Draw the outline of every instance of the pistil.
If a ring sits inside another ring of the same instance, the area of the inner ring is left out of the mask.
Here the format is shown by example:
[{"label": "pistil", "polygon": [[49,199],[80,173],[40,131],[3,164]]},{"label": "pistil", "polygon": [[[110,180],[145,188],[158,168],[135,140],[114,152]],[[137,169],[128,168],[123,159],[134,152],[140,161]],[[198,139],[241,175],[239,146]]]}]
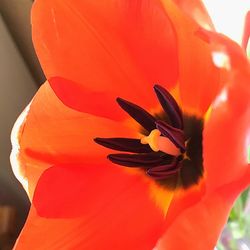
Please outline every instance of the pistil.
[{"label": "pistil", "polygon": [[161,132],[157,129],[153,129],[149,135],[150,136],[145,136],[141,138],[141,143],[144,144],[149,144],[150,148],[155,152],[161,151],[167,154],[174,156],[178,156],[182,153],[181,152],[180,148],[176,147],[174,143],[168,138],[163,136],[161,136]]}]

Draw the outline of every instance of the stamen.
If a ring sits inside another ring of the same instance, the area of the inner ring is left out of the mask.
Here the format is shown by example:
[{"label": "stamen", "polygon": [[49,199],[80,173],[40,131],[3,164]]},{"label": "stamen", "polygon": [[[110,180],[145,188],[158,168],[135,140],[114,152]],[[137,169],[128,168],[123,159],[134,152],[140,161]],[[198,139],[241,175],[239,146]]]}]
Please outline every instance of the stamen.
[{"label": "stamen", "polygon": [[[169,176],[178,173],[183,164],[186,148],[185,138],[183,128],[184,127],[182,113],[176,101],[167,90],[156,84],[154,88],[158,99],[163,109],[166,113],[170,121],[171,125],[165,121],[157,119],[145,110],[139,106],[121,98],[117,98],[117,101],[121,108],[125,111],[144,128],[149,132],[150,132],[148,136],[144,136],[141,140],[128,138],[95,138],[94,141],[103,146],[111,149],[132,153],[120,153],[108,155],[108,159],[115,164],[133,168],[138,167],[142,168],[148,175],[158,180],[163,180]],[[185,160],[189,159],[186,156]]]},{"label": "stamen", "polygon": [[136,167],[149,168],[166,164],[169,164],[171,157],[168,155],[160,153],[156,153],[152,152],[151,153],[141,154],[112,154],[108,155],[108,159],[114,163],[117,164],[124,166],[131,167]]},{"label": "stamen", "polygon": [[94,141],[99,144],[105,147],[116,150],[121,151],[137,153],[147,153],[152,152],[151,147],[150,149],[149,145],[142,145],[139,139],[121,138],[95,138]]},{"label": "stamen", "polygon": [[160,180],[164,179],[168,176],[175,174],[178,172],[181,166],[180,158],[179,157],[177,158],[175,157],[170,164],[159,166],[149,169],[147,172],[148,175],[158,180]]},{"label": "stamen", "polygon": [[121,108],[124,110],[143,127],[150,132],[151,131],[154,129],[155,129],[155,123],[156,119],[150,114],[146,111],[137,105],[125,100],[121,98],[117,98],[117,101]]},{"label": "stamen", "polygon": [[157,121],[156,124],[157,130],[158,128],[162,135],[170,139],[175,146],[181,149],[184,154],[186,148],[185,145],[185,141],[184,134],[183,130],[178,129],[171,126],[166,123],[167,122],[161,121]]},{"label": "stamen", "polygon": [[162,87],[158,85],[155,85],[154,88],[155,91],[159,101],[160,102],[163,109],[169,117],[170,120],[172,124],[175,128],[183,129],[183,122],[182,113],[178,105],[175,100],[172,96],[167,90]]},{"label": "stamen", "polygon": [[178,173],[179,169],[178,167],[178,169],[174,169],[170,171],[167,171],[159,173],[154,172],[148,173],[147,174],[151,177],[157,180],[165,180],[167,177],[172,175]]},{"label": "stamen", "polygon": [[172,162],[169,164],[159,166],[153,167],[155,168],[151,168],[146,172],[149,173],[154,173],[154,172],[156,173],[168,171],[174,170],[172,169],[175,168],[178,163],[178,158],[174,157]]}]

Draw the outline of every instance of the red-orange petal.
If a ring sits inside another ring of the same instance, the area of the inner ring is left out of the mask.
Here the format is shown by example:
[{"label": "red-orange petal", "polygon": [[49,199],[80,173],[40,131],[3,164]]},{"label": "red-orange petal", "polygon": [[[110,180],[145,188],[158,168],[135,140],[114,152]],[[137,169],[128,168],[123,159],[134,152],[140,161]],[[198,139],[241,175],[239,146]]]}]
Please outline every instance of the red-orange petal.
[{"label": "red-orange petal", "polygon": [[19,165],[19,172],[24,178],[28,179],[30,192],[31,196],[36,183],[37,179],[46,168],[54,164],[69,164],[82,163],[86,164],[91,163],[104,163],[108,161],[106,157],[110,150],[101,147],[94,142],[94,138],[99,137],[124,137],[133,138],[137,137],[136,130],[131,129],[125,122],[115,122],[112,120],[76,111],[65,106],[57,97],[47,81],[39,90],[33,99],[28,112],[26,119],[22,125],[19,134],[18,142],[20,146],[18,157]]},{"label": "red-orange petal", "polygon": [[187,15],[170,0],[163,0],[166,11],[176,31],[178,45],[179,67],[179,89],[181,101],[184,111],[201,117],[205,114],[213,100],[228,81],[228,76],[231,76],[231,73],[227,71],[227,65],[218,65],[216,56],[224,53],[226,58],[228,56],[230,61],[231,59],[235,61],[242,52],[239,46],[233,44],[229,39],[223,38],[214,32],[208,32],[207,30],[203,29],[192,19]]},{"label": "red-orange petal", "polygon": [[[60,78],[65,80],[62,88],[56,83],[57,87],[52,83],[52,87],[57,95],[66,105],[85,112],[97,112],[96,108],[85,103],[80,99],[95,96],[100,96],[106,93],[114,99],[119,96],[136,103],[140,103],[147,108],[155,106],[155,99],[151,89],[156,82],[164,86],[170,88],[175,85],[178,77],[178,62],[176,36],[171,23],[160,1],[156,0],[148,1],[144,0],[140,1],[115,0],[109,1],[85,1],[67,0],[63,1],[49,0],[35,0],[32,13],[33,41],[40,61],[46,76],[49,81]],[[98,110],[99,116],[103,112],[106,117],[105,109],[113,109],[115,104],[102,102],[103,109]],[[113,117],[116,118],[117,113],[113,112]],[[76,100],[71,100],[73,95]],[[94,93],[88,95],[88,91]]]},{"label": "red-orange petal", "polygon": [[203,156],[205,175],[200,189],[195,190],[195,187],[181,191],[176,192],[168,211],[167,218],[166,232],[159,244],[159,250],[168,249],[173,250],[178,249],[207,250],[214,249],[216,242],[223,227],[227,220],[228,215],[235,199],[244,189],[250,185],[250,171],[248,159],[248,154],[250,139],[250,130],[249,126],[250,122],[250,90],[249,85],[250,73],[248,61],[239,59],[239,64],[235,65],[235,56],[231,62],[234,69],[233,74],[228,82],[213,103],[210,110],[205,119],[205,126],[203,134]]},{"label": "red-orange petal", "polygon": [[182,212],[170,226],[166,231],[164,235],[159,242],[157,248],[159,250],[174,250],[178,249],[195,250],[211,250],[215,248],[219,236],[227,220],[232,205],[238,194],[246,188],[249,184],[249,179],[250,177],[249,170],[247,176],[245,173],[237,180],[221,187],[213,192],[205,195],[201,201]]},{"label": "red-orange petal", "polygon": [[206,29],[213,30],[214,30],[214,26],[210,17],[202,1],[200,0],[173,0],[181,9],[183,11],[189,15],[191,17],[202,27]]},{"label": "red-orange petal", "polygon": [[125,250],[129,249],[144,250],[152,250],[163,230],[164,218],[164,214],[160,207],[157,206],[150,194],[150,185],[142,176],[127,174],[121,169],[111,164],[104,165],[62,165],[54,166],[46,170],[39,179],[34,195],[32,206],[25,226],[18,240],[15,248],[16,250],[29,249],[77,249],[94,250],[114,249]]},{"label": "red-orange petal", "polygon": [[242,46],[245,50],[247,53],[247,48],[249,43],[250,37],[250,10],[249,10],[246,15],[245,19],[244,30],[242,38]]},{"label": "red-orange petal", "polygon": [[224,184],[229,183],[241,176],[243,172],[249,168],[248,155],[248,148],[250,144],[250,93],[249,83],[250,75],[250,67],[247,72],[244,73],[235,71],[231,83],[224,87],[221,93],[213,103],[211,111],[205,124],[203,146],[204,144],[204,165],[206,170],[207,182],[207,186],[210,191]]}]

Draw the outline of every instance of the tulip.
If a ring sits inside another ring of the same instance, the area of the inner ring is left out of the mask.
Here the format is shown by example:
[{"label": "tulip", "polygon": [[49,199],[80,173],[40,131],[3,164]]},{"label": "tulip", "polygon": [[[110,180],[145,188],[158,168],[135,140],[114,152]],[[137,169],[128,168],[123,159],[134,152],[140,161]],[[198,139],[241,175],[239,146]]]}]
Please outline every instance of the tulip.
[{"label": "tulip", "polygon": [[236,197],[250,184],[250,169],[247,155],[250,141],[250,90],[249,86],[250,66],[243,50],[234,42],[223,35],[216,33],[203,5],[197,1],[190,1],[191,5],[184,5],[185,1],[156,0],[131,1],[127,0],[84,1],[68,0],[35,0],[32,12],[33,42],[42,67],[47,78],[15,125],[12,134],[13,150],[11,158],[14,172],[26,190],[31,201],[31,208],[25,225],[15,245],[15,249],[90,249],[101,250],[110,249],[175,250],[179,249],[210,250],[214,248]]}]

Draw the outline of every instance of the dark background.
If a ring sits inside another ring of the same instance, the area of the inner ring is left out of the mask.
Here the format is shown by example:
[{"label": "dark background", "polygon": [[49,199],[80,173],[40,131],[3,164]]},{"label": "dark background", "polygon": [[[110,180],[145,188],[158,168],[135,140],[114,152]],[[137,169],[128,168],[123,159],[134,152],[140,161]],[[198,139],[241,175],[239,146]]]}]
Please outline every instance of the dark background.
[{"label": "dark background", "polygon": [[30,12],[32,0],[0,0],[0,118],[0,210],[0,250],[5,249],[11,249],[14,242],[22,227],[28,212],[29,206],[29,201],[22,187],[15,178],[12,172],[9,160],[10,150],[11,152],[10,134],[14,123],[18,116],[29,102],[39,87],[44,81],[44,77],[33,48],[31,37]]}]

